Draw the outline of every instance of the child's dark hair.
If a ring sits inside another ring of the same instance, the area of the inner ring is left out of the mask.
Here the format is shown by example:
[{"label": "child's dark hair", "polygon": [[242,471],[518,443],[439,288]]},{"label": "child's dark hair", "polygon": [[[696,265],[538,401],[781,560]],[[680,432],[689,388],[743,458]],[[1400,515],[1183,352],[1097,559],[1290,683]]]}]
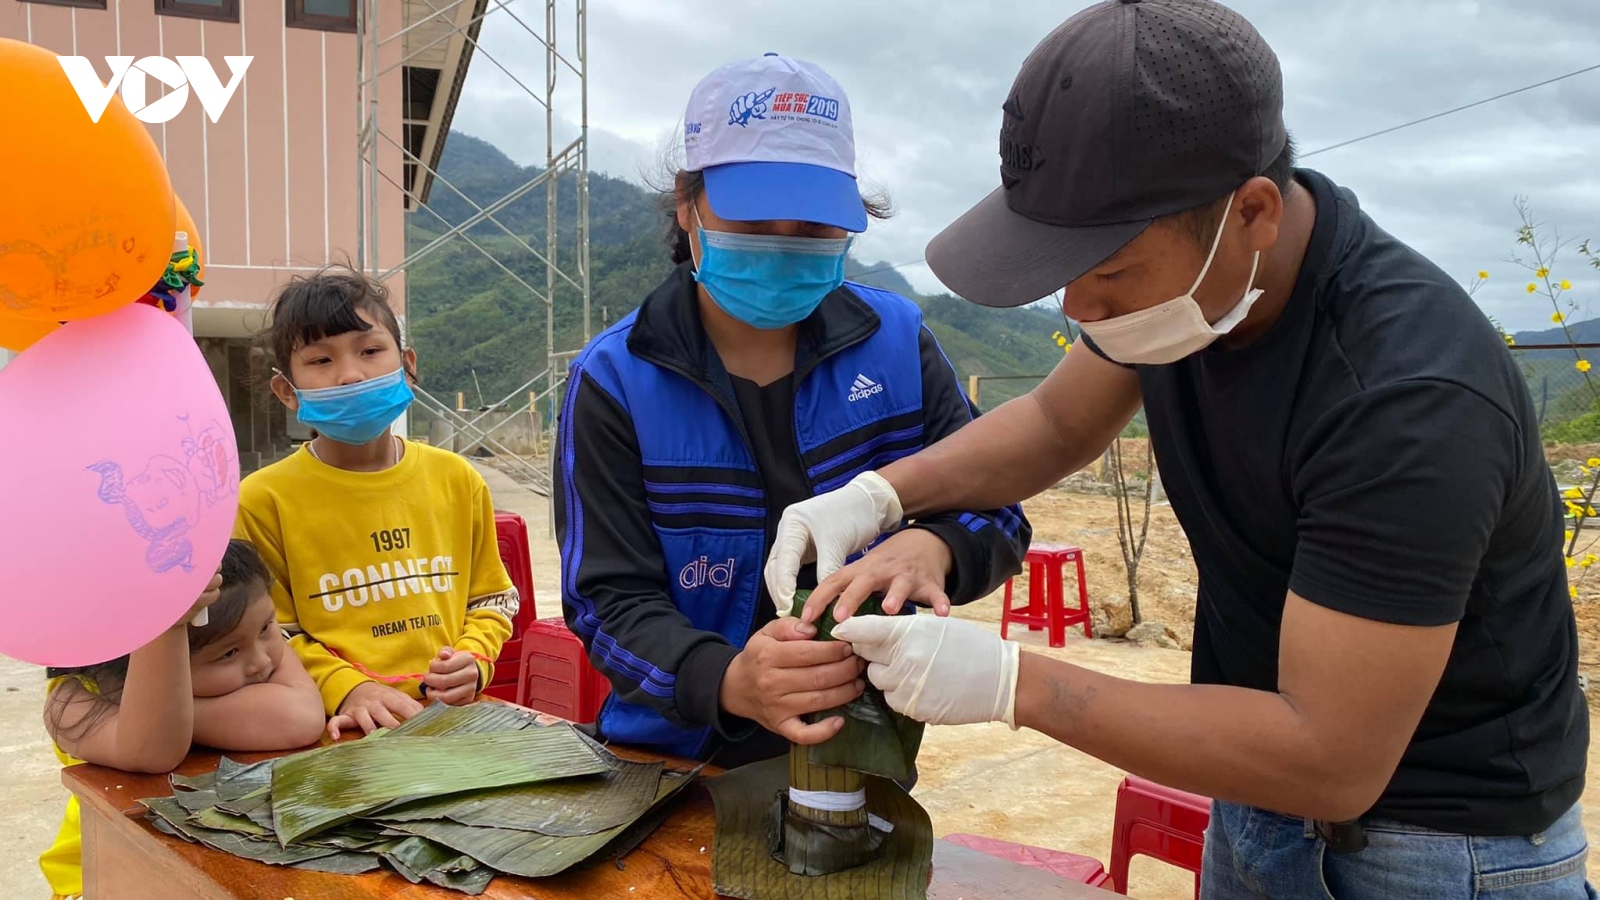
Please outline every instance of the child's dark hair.
[{"label": "child's dark hair", "polygon": [[400,326],[390,304],[386,286],[347,266],[328,266],[308,276],[294,276],[279,292],[272,305],[270,322],[266,334],[276,367],[287,376],[294,351],[305,344],[354,331],[370,331],[372,326],[360,317],[359,312],[365,311],[392,334],[398,347],[403,345]]},{"label": "child's dark hair", "polygon": [[[254,599],[271,588],[274,579],[252,544],[241,540],[231,540],[220,565],[222,581],[218,600],[208,608],[207,625],[186,629],[191,656],[231,633],[237,626]],[[52,734],[69,741],[79,741],[95,729],[109,712],[119,704],[129,664],[128,655],[107,662],[79,667],[48,667],[46,677],[80,676],[93,681],[98,692],[96,708],[63,732],[58,726],[68,704],[47,702],[46,715]]]}]

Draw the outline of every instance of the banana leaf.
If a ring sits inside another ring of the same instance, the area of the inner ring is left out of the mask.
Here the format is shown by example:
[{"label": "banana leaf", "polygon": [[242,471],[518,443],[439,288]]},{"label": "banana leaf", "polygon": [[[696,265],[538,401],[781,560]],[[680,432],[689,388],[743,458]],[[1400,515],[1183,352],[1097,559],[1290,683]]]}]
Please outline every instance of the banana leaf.
[{"label": "banana leaf", "polygon": [[190,821],[202,827],[220,831],[226,831],[264,838],[272,836],[272,830],[259,824],[246,817],[226,812],[213,806],[191,814]]},{"label": "banana leaf", "polygon": [[[912,777],[924,729],[923,724],[893,711],[878,688],[868,683],[862,695],[844,706],[808,715],[806,721],[813,723],[835,716],[843,717],[844,725],[835,737],[809,748],[809,760],[812,765],[848,768],[906,783]],[[830,641],[835,623],[831,604],[817,622],[818,632],[817,640]],[[882,615],[882,595],[872,595],[854,615]],[[798,616],[810,591],[796,591],[793,613]]]},{"label": "banana leaf", "polygon": [[220,759],[215,775],[215,790],[220,801],[236,801],[261,789],[270,787],[276,759],[270,759],[250,765],[242,765],[225,756]]},{"label": "banana leaf", "polygon": [[187,813],[193,814],[216,806],[218,799],[214,791],[178,791],[173,794],[172,799],[185,809]]},{"label": "banana leaf", "polygon": [[[525,831],[462,825],[451,821],[434,820],[391,824],[393,830],[422,837],[454,849],[497,871],[530,878],[540,878],[558,874],[599,855],[630,830],[626,825],[589,835],[570,837],[556,837]],[[660,779],[655,801],[642,819],[649,817],[650,812],[674,801],[696,777]]]},{"label": "banana leaf", "polygon": [[193,776],[185,776],[177,774],[172,774],[169,780],[175,790],[190,790],[215,791],[217,773],[212,771]]},{"label": "banana leaf", "polygon": [[632,822],[653,803],[663,767],[660,763],[639,763],[620,760],[605,752],[612,770],[601,775],[427,799],[409,803],[369,816],[376,821],[399,822],[446,819],[462,824],[535,832],[552,836],[580,836],[598,833]]},{"label": "banana leaf", "polygon": [[402,797],[421,798],[606,772],[610,767],[566,725],[507,733],[463,734],[433,737],[391,736],[378,740],[341,743],[281,759],[272,773],[273,823],[278,839],[285,847],[391,804]]},{"label": "banana leaf", "polygon": [[430,704],[420,713],[396,727],[385,731],[385,736],[441,736],[457,734],[477,734],[500,733],[537,727],[532,715],[526,711],[504,704],[479,702],[460,707],[437,703]]},{"label": "banana leaf", "polygon": [[483,866],[470,857],[419,837],[409,837],[395,843],[382,854],[385,861],[408,881],[418,885],[424,881],[473,895],[481,894],[496,874],[493,870]]},{"label": "banana leaf", "polygon": [[657,789],[657,801],[637,819],[620,830],[610,843],[590,859],[607,858],[615,861],[619,869],[623,868],[622,860],[636,849],[657,829],[664,823],[683,796],[682,790],[699,778],[705,764],[703,763],[689,772],[664,771]]},{"label": "banana leaf", "polygon": [[157,822],[157,827],[166,826],[162,830],[231,855],[273,865],[295,865],[342,851],[321,847],[282,847],[272,839],[258,839],[230,832],[206,828],[189,821],[187,812],[171,797],[140,800]]},{"label": "banana leaf", "polygon": [[782,898],[789,900],[847,900],[863,896],[875,900],[925,900],[930,877],[933,846],[932,824],[925,810],[891,779],[877,777],[866,778],[867,809],[878,820],[873,827],[884,836],[876,857],[857,866],[823,875],[795,875],[780,854],[827,852],[816,848],[781,847],[782,820],[774,820],[774,807],[786,794],[789,782],[788,758],[782,757],[737,768],[706,782],[715,805],[716,824],[711,871],[717,895],[743,900]]},{"label": "banana leaf", "polygon": [[249,793],[236,800],[219,800],[217,808],[223,812],[246,817],[255,824],[270,830],[273,826],[271,798],[271,784]]}]

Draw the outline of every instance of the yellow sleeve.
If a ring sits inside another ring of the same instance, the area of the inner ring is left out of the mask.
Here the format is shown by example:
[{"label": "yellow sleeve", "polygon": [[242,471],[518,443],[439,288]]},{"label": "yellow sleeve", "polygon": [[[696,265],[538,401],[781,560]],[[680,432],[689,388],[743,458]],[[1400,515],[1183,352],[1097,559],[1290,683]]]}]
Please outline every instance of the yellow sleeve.
[{"label": "yellow sleeve", "polygon": [[462,637],[456,642],[455,649],[479,654],[480,689],[492,683],[494,670],[492,660],[496,660],[511,633],[512,623],[521,604],[499,553],[493,503],[486,485],[479,482],[476,492],[472,540],[473,554],[472,569],[469,575],[469,598]]},{"label": "yellow sleeve", "polygon": [[242,495],[234,532],[236,538],[250,541],[273,576],[271,592],[274,601],[277,621],[289,638],[290,645],[317,686],[327,715],[333,716],[349,692],[368,679],[352,666],[335,656],[324,646],[306,634],[300,624],[292,595],[289,591],[289,570],[277,522],[268,509],[266,516],[259,516],[246,506]]}]

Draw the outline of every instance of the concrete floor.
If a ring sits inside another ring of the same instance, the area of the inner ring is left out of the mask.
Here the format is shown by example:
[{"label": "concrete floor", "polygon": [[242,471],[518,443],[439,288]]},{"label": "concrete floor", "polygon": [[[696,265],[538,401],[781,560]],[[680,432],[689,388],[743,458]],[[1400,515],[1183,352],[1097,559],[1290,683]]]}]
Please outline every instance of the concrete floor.
[{"label": "concrete floor", "polygon": [[[929,728],[919,760],[920,781],[914,793],[931,814],[937,835],[968,832],[1089,855],[1107,862],[1116,789],[1123,772],[1031,731],[1011,732],[1003,724]],[[35,861],[56,833],[65,797],[58,768],[39,720],[45,679],[40,668],[0,657],[0,838],[0,896],[9,900],[42,900],[50,896]],[[1175,683],[1187,681],[1188,653],[1069,636],[1067,647],[1057,651],[1044,646],[1043,634],[1011,633],[1028,647],[1093,669],[1143,681]],[[529,522],[538,616],[559,616],[557,545],[548,532],[546,500],[523,489],[496,469],[482,469],[499,508],[520,513]],[[1130,878],[1134,897],[1174,899],[1192,897],[1193,879],[1188,874],[1146,859],[1135,859]],[[998,631],[999,600],[991,596],[956,613]],[[1591,838],[1600,832],[1600,795],[1585,793],[1586,821]],[[1591,767],[1600,761],[1591,747]]]}]

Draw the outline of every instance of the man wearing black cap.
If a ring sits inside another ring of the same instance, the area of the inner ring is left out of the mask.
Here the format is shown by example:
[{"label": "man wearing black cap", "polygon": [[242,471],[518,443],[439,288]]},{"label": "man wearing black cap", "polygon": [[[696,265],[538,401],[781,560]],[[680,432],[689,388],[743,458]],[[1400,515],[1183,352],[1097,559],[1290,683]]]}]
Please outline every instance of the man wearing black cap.
[{"label": "man wearing black cap", "polygon": [[1206,897],[1588,897],[1581,813],[1589,718],[1577,680],[1577,637],[1562,557],[1563,512],[1525,384],[1495,330],[1450,277],[1365,217],[1352,193],[1293,163],[1276,56],[1245,19],[1210,0],[1119,0],[1087,8],[1045,39],[1027,60],[1002,108],[1001,187],[930,243],[927,262],[956,293],[986,306],[1018,306],[1060,289],[1084,336],[1042,386],[925,450],[787,510],[766,573],[774,598],[791,596],[798,562],[815,554],[822,583],[805,610],[809,621],[836,597],[841,618],[873,590],[926,601],[941,592],[889,559],[842,560],[907,519],[951,508],[993,508],[1031,496],[1098,458],[1142,403],[1170,502],[1193,547],[1199,575],[1191,686],[1139,685],[1029,653],[970,623],[931,616],[853,617],[833,632],[871,662],[869,675],[898,710],[936,724],[996,721],[1037,729],[1126,770],[1216,798],[1202,873]]}]

